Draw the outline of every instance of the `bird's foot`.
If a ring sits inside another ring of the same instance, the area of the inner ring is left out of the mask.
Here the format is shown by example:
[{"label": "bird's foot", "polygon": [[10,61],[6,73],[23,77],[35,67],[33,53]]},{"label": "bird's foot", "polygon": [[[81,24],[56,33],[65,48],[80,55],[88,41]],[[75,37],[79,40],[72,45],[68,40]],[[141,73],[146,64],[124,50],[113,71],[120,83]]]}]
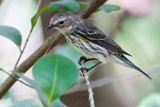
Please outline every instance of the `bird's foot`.
[{"label": "bird's foot", "polygon": [[98,59],[94,58],[86,58],[85,56],[81,56],[78,62],[78,64],[82,66],[83,65],[87,62],[89,61],[96,60]]},{"label": "bird's foot", "polygon": [[78,62],[79,65],[81,65],[85,64],[88,60],[85,56],[81,56]]},{"label": "bird's foot", "polygon": [[89,69],[85,67],[82,67],[78,70],[80,71],[80,75],[84,77],[85,73],[88,73]]}]

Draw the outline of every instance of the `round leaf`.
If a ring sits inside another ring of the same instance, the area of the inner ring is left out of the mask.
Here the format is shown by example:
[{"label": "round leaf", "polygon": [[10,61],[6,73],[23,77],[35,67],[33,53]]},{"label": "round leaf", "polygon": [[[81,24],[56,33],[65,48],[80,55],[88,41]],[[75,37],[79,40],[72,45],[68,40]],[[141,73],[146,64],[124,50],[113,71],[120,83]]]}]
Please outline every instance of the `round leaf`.
[{"label": "round leaf", "polygon": [[81,9],[85,8],[88,4],[89,6],[89,3],[87,2],[80,1],[79,4]]},{"label": "round leaf", "polygon": [[80,7],[77,1],[73,0],[62,0],[62,2],[63,4],[67,11],[68,10],[74,12],[78,12],[80,9]]},{"label": "round leaf", "polygon": [[50,3],[48,10],[51,12],[52,12],[58,9],[63,7],[63,11],[67,11],[78,12],[80,9],[80,7],[77,1],[73,0],[59,0],[61,1],[57,1]]},{"label": "round leaf", "polygon": [[62,1],[54,1],[56,2],[52,2],[50,3],[48,8],[49,12],[53,12],[58,9],[62,7],[61,2]]},{"label": "round leaf", "polygon": [[120,7],[116,5],[110,4],[105,4],[101,6],[100,9],[105,12],[107,13],[121,9],[120,8]]},{"label": "round leaf", "polygon": [[22,37],[20,32],[15,28],[7,26],[1,25],[0,26],[0,36],[3,36],[9,39],[15,43],[19,48],[20,46],[22,41]]},{"label": "round leaf", "polygon": [[61,95],[75,83],[77,79],[78,74],[78,70],[73,62],[67,58],[63,56],[57,55],[49,54],[47,55],[42,57],[37,61],[33,67],[32,71],[33,73],[34,79],[35,77],[35,82],[38,88],[45,94],[47,99],[47,103],[48,105],[52,103],[52,101],[56,99]]}]

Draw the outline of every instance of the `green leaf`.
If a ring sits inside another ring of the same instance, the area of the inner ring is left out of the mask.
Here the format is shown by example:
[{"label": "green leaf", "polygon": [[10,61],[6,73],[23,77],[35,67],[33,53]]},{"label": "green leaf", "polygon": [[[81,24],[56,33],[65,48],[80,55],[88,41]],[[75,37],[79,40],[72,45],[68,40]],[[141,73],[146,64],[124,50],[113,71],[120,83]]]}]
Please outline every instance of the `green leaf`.
[{"label": "green leaf", "polygon": [[63,8],[63,11],[67,11],[78,12],[80,9],[80,7],[77,1],[73,0],[62,0],[58,1],[50,3],[48,11],[49,10],[51,12],[52,12],[60,8]]},{"label": "green leaf", "polygon": [[62,0],[62,2],[64,6],[64,9],[65,7],[67,11],[68,10],[74,12],[78,12],[80,9],[80,7],[77,1],[73,0]]},{"label": "green leaf", "polygon": [[21,46],[22,38],[21,33],[19,32],[20,31],[15,28],[7,26],[1,25],[0,26],[0,36],[3,36],[9,39],[13,42],[19,47]]},{"label": "green leaf", "polygon": [[84,7],[88,6],[89,3],[87,2],[80,1],[79,4],[81,9],[86,8]]},{"label": "green leaf", "polygon": [[69,59],[63,56],[58,55],[48,54],[48,55],[41,57],[34,65],[32,70],[34,78],[35,78],[35,82],[38,87],[42,92],[46,96],[47,100],[46,104],[49,105],[53,102],[53,100],[57,99],[59,97],[68,89],[76,82],[78,74],[78,70],[73,62]]},{"label": "green leaf", "polygon": [[34,28],[40,15],[45,12],[48,8],[49,5],[47,4],[45,5],[37,11],[35,15],[31,18],[31,22],[32,28]]},{"label": "green leaf", "polygon": [[107,13],[109,13],[113,11],[119,10],[121,8],[119,6],[111,4],[105,4],[101,6],[100,9],[101,10]]},{"label": "green leaf", "polygon": [[49,12],[53,12],[58,9],[62,7],[61,2],[62,1],[54,1],[56,2],[51,2],[49,5],[48,10]]}]

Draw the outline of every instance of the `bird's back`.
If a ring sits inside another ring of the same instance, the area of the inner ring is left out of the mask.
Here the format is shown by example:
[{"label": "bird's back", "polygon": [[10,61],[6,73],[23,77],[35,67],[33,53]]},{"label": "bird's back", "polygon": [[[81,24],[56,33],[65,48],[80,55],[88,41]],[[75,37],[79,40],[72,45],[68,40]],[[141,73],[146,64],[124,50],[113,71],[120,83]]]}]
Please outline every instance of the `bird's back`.
[{"label": "bird's back", "polygon": [[83,38],[102,47],[106,49],[107,49],[107,51],[111,54],[120,54],[131,55],[129,54],[122,49],[117,43],[113,41],[111,37],[109,37],[109,35],[104,34],[101,30],[96,27],[88,21],[86,20],[82,20],[81,22],[77,23],[76,27],[73,29],[74,33],[78,34],[79,35]]}]

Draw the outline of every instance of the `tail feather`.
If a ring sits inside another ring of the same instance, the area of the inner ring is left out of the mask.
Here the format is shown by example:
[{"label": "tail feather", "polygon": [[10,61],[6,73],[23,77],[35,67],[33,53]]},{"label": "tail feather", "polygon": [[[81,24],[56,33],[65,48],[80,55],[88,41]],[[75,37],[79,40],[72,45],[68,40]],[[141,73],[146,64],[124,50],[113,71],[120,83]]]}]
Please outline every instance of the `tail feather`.
[{"label": "tail feather", "polygon": [[125,65],[128,66],[140,72],[147,77],[147,78],[152,79],[149,75],[142,70],[128,59],[123,55],[119,56],[116,56],[119,60],[123,62],[123,65],[127,64]]}]

